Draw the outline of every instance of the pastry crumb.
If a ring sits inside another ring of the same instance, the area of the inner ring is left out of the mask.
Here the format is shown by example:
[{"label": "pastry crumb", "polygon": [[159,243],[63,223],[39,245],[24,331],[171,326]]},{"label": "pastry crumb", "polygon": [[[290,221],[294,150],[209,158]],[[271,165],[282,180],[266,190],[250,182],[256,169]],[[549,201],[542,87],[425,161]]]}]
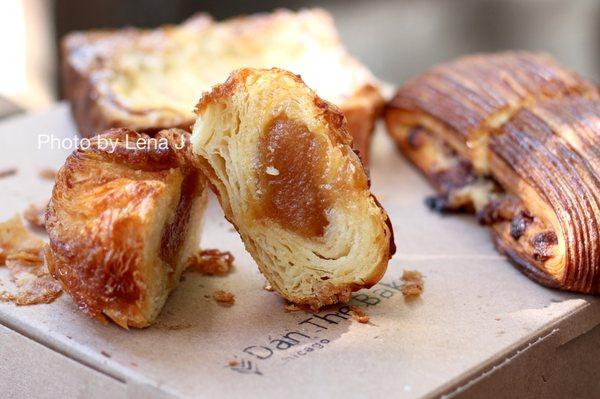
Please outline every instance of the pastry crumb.
[{"label": "pastry crumb", "polygon": [[233,293],[226,291],[222,290],[218,290],[213,293],[213,298],[219,303],[231,306],[235,303],[235,297]]},{"label": "pastry crumb", "polygon": [[39,263],[43,261],[43,253],[45,242],[26,229],[19,214],[0,224],[0,259],[3,265],[8,260],[16,260],[21,261]]},{"label": "pastry crumb", "polygon": [[62,294],[62,288],[59,282],[54,279],[49,273],[44,273],[43,275],[27,279],[27,282],[20,286],[16,294],[13,294],[12,300],[15,304],[20,306],[40,304],[47,304],[52,302]]},{"label": "pastry crumb", "polygon": [[291,303],[286,303],[284,306],[284,310],[286,313],[293,312],[302,311],[303,309],[295,304]]},{"label": "pastry crumb", "polygon": [[269,165],[266,169],[266,173],[269,175],[276,176],[278,176],[280,172],[279,171],[277,168],[270,166]]},{"label": "pastry crumb", "polygon": [[0,302],[9,302],[14,301],[15,298],[14,295],[5,290],[1,291],[0,292]]},{"label": "pastry crumb", "polygon": [[8,169],[0,170],[0,178],[3,178],[12,176],[16,174],[17,173],[17,169],[15,168],[10,168]]},{"label": "pastry crumb", "polygon": [[239,366],[239,361],[235,360],[229,360],[228,365],[230,367],[235,367]]},{"label": "pastry crumb", "polygon": [[32,225],[37,227],[44,228],[45,226],[45,213],[47,205],[47,201],[46,203],[34,203],[30,204],[23,214],[24,219],[28,221]]},{"label": "pastry crumb", "polygon": [[233,255],[228,251],[223,252],[217,249],[207,249],[198,251],[190,257],[188,269],[205,275],[216,275],[221,276],[229,273],[232,269],[233,263],[235,259]]},{"label": "pastry crumb", "polygon": [[46,303],[50,303],[62,294],[62,286],[51,275],[47,267],[44,254],[46,247],[45,242],[26,229],[19,214],[11,219],[0,224],[0,260],[9,270],[11,280],[16,288],[15,292],[4,292],[0,295],[2,301],[10,301],[20,306]]},{"label": "pastry crumb", "polygon": [[369,323],[370,319],[370,318],[364,311],[364,310],[359,307],[355,306],[351,306],[350,308],[350,312],[349,312],[353,319],[358,322],[364,324]]},{"label": "pastry crumb", "polygon": [[274,289],[271,284],[267,281],[266,281],[263,287],[263,289],[267,291],[272,292],[274,291]]},{"label": "pastry crumb", "polygon": [[45,168],[41,170],[40,170],[38,174],[41,178],[50,180],[54,180],[56,179],[57,171],[51,168]]},{"label": "pastry crumb", "polygon": [[420,296],[424,288],[423,277],[421,273],[417,271],[404,269],[402,277],[403,283],[401,288],[402,294],[406,297],[415,297]]},{"label": "pastry crumb", "polygon": [[11,280],[17,289],[15,293],[10,293],[10,300],[17,305],[21,306],[39,304],[51,303],[62,294],[62,286],[50,274],[44,262],[43,258],[39,258],[34,262],[31,258],[27,258],[26,262],[17,260],[13,256],[5,262],[10,272]]},{"label": "pastry crumb", "polygon": [[109,358],[111,358],[111,356],[108,352],[104,351],[101,351],[101,354],[106,357]]}]

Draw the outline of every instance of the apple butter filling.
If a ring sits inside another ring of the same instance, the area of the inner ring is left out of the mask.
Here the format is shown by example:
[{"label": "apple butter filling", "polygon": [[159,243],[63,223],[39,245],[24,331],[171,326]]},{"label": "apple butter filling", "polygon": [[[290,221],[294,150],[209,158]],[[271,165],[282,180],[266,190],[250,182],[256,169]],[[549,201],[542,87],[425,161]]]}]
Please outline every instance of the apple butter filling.
[{"label": "apple butter filling", "polygon": [[185,175],[182,183],[180,197],[173,220],[164,227],[161,243],[160,256],[166,263],[171,264],[176,260],[186,235],[190,218],[192,206],[195,199],[203,188],[200,183],[198,177],[198,171],[191,171]]},{"label": "apple butter filling", "polygon": [[260,186],[259,194],[262,204],[259,208],[263,216],[276,221],[282,226],[306,237],[322,236],[328,223],[326,212],[331,206],[329,197],[321,185],[327,167],[322,160],[327,159],[325,143],[321,143],[319,137],[311,133],[303,123],[289,119],[282,115],[273,119],[259,139],[259,160],[257,168]]}]

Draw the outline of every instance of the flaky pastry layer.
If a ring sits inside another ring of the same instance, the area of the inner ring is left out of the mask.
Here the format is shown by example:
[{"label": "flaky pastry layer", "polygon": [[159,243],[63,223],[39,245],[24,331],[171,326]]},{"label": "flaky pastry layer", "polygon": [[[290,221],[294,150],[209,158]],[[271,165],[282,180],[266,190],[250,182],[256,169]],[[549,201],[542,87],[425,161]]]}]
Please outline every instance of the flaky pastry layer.
[{"label": "flaky pastry layer", "polygon": [[306,86],[300,77],[286,71],[275,69],[243,69],[233,72],[225,83],[217,86],[203,96],[196,108],[197,117],[192,136],[193,151],[199,156],[201,167],[218,197],[227,219],[233,223],[250,253],[273,288],[289,301],[315,308],[349,300],[351,292],[375,284],[382,276],[394,249],[391,225],[387,215],[370,192],[368,178],[360,161],[351,148],[351,137],[347,132],[345,119],[336,107],[320,98]]},{"label": "flaky pastry layer", "polygon": [[521,52],[469,56],[437,67],[414,79],[400,89],[386,111],[386,125],[402,152],[419,168],[438,190],[439,196],[428,200],[429,206],[442,211],[476,211],[481,223],[491,227],[497,247],[529,276],[548,286],[589,293],[600,293],[600,237],[598,230],[600,219],[600,118],[600,103],[596,86],[560,66],[548,56]]},{"label": "flaky pastry layer", "polygon": [[121,326],[146,327],[155,320],[172,289],[176,286],[189,258],[198,248],[202,217],[206,204],[206,181],[202,175],[191,163],[186,153],[189,143],[189,133],[175,129],[159,132],[155,139],[122,127],[92,138],[90,148],[80,148],[70,155],[58,173],[46,216],[46,227],[50,240],[50,249],[47,255],[50,272],[59,280],[81,309],[89,315],[101,319],[106,316]]}]

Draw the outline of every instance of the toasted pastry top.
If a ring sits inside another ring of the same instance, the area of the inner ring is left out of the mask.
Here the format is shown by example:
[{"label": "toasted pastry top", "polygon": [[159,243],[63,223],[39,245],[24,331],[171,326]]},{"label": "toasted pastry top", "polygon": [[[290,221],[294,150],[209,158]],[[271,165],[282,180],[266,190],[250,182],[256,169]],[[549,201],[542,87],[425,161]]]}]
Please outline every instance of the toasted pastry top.
[{"label": "toasted pastry top", "polygon": [[597,96],[597,88],[574,73],[563,68],[549,55],[524,52],[506,52],[495,54],[483,54],[467,56],[435,67],[404,85],[390,103],[390,107],[422,112],[440,120],[467,139],[471,138],[475,130],[488,126],[496,127],[506,121],[514,111],[524,105],[544,97],[552,98],[570,94],[576,94]]},{"label": "toasted pastry top", "polygon": [[369,71],[347,53],[340,41],[330,15],[324,10],[310,9],[297,12],[280,10],[273,13],[234,18],[218,23],[205,14],[198,14],[180,26],[168,26],[153,30],[130,29],[118,31],[104,31],[72,33],[63,41],[63,50],[68,63],[78,74],[87,76],[104,113],[111,113],[110,118],[115,123],[121,120],[134,127],[178,126],[193,119],[193,106],[203,91],[226,78],[230,71],[242,67],[282,67],[299,74],[325,98],[339,105],[346,103],[353,107],[356,96],[362,95],[378,85]]}]

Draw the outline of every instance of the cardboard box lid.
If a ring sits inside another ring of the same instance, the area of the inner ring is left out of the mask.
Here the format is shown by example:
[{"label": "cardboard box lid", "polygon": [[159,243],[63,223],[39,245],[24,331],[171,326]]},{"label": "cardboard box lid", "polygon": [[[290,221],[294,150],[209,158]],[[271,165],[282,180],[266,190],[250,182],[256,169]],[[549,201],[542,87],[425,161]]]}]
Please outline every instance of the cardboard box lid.
[{"label": "cardboard box lid", "polygon": [[[374,145],[371,172],[373,190],[392,218],[398,250],[381,282],[371,289],[355,293],[353,303],[364,306],[371,319],[370,325],[352,322],[341,307],[314,315],[301,312],[285,313],[282,299],[262,288],[265,281],[212,197],[205,224],[202,247],[232,251],[236,258],[234,273],[224,277],[207,277],[189,272],[169,300],[156,325],[144,330],[125,330],[88,319],[78,311],[67,294],[48,305],[22,307],[0,302],[0,322],[82,363],[141,389],[144,395],[193,397],[219,395],[230,397],[279,395],[287,398],[340,395],[359,396],[366,394],[408,398],[452,392],[532,343],[543,344],[548,334],[560,335],[559,342],[567,341],[600,323],[600,298],[546,289],[529,280],[493,249],[488,232],[468,216],[442,217],[427,210],[422,199],[432,192],[422,178],[403,160],[380,127]],[[0,180],[1,221],[24,210],[30,202],[48,199],[53,184],[38,177],[39,169],[61,166],[70,149],[51,149],[50,142],[37,147],[42,134],[58,140],[76,135],[64,103],[44,113],[15,118],[0,125],[0,169],[17,166],[19,174]],[[419,270],[425,277],[425,290],[419,299],[406,302],[397,288],[403,269]],[[212,301],[211,293],[218,288],[235,292],[236,304],[228,309]],[[6,270],[0,268],[0,276],[8,287]],[[239,366],[229,367],[229,360],[238,360]]]}]

